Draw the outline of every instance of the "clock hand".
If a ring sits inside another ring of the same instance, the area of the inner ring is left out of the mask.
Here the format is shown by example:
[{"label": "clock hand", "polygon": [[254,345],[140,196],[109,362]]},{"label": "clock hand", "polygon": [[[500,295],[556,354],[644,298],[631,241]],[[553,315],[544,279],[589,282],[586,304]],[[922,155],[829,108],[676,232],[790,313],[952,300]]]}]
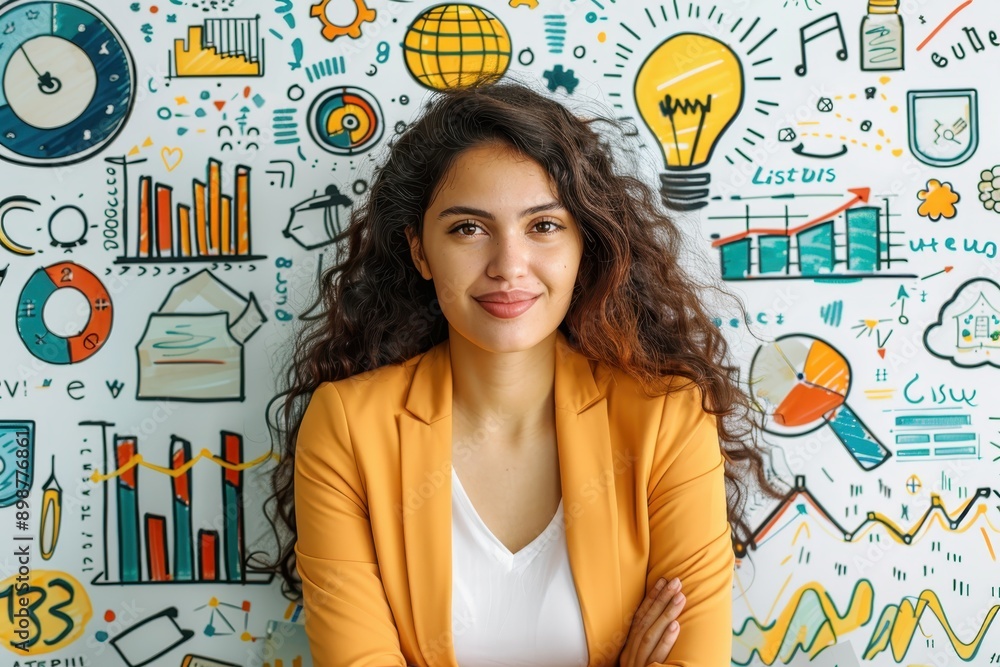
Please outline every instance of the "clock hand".
[{"label": "clock hand", "polygon": [[44,94],[53,94],[59,91],[62,85],[59,78],[52,76],[50,72],[46,72],[43,74],[39,73],[28,56],[23,44],[18,49],[23,54],[29,65],[38,77],[38,88]]}]

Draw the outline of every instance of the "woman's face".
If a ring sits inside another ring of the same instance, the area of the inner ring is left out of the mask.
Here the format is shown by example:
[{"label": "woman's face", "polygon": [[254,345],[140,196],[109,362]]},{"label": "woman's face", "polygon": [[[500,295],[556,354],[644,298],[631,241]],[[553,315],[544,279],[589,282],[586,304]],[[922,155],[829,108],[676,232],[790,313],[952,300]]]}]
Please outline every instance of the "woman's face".
[{"label": "woman's face", "polygon": [[[554,333],[568,312],[583,250],[582,233],[576,221],[559,201],[554,186],[545,170],[537,163],[499,144],[484,144],[462,151],[444,176],[424,215],[422,240],[408,227],[406,231],[414,262],[424,278],[433,280],[440,307],[452,330],[486,350],[501,352],[529,349]],[[502,300],[488,293],[522,290],[527,294],[513,298],[531,303],[509,304],[522,312],[499,312],[488,301]]]}]

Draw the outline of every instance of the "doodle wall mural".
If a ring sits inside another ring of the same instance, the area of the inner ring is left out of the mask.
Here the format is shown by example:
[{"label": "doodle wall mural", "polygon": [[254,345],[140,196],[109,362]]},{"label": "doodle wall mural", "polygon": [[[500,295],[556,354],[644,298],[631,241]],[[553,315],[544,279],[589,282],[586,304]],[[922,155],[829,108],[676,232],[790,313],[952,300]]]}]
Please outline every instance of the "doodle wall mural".
[{"label": "doodle wall mural", "polygon": [[[318,273],[335,257],[334,239],[369,186],[373,167],[434,91],[463,85],[478,73],[528,78],[573,109],[600,106],[628,127],[647,181],[663,196],[711,274],[746,301],[748,319],[720,307],[715,322],[730,339],[774,450],[767,474],[788,490],[783,500],[752,494],[747,507],[753,534],[735,543],[733,665],[1000,665],[1000,397],[1000,132],[988,120],[1000,113],[1000,93],[988,77],[1000,67],[1000,16],[987,0],[664,0],[492,0],[471,4],[381,0],[140,0],[16,0],[0,5],[0,366],[0,524],[6,547],[0,562],[0,665],[198,666],[283,664],[264,650],[270,627],[301,625],[302,609],[281,596],[278,582],[249,565],[274,545],[261,509],[276,456],[266,419],[291,336],[312,303]],[[301,648],[285,664],[311,664]]]}]

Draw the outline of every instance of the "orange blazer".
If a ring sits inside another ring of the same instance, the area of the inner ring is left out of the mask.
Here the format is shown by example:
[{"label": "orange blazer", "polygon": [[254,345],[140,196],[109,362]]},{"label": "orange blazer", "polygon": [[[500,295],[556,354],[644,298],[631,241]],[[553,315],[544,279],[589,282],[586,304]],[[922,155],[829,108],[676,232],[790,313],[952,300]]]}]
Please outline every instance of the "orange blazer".
[{"label": "orange blazer", "polygon": [[[448,340],[408,360],[322,385],[313,394],[300,427],[295,455],[294,488],[297,527],[296,560],[303,587],[305,626],[315,667],[457,667],[452,636],[451,539],[452,377]],[[667,396],[647,397],[629,375],[581,355],[558,331],[554,379],[555,419],[569,561],[581,609],[589,654],[588,667],[617,666],[637,607],[659,577],[680,577],[687,602],[679,617],[680,633],[667,661],[656,666],[730,667],[732,644],[732,586],[735,558],[727,519],[724,465],[714,417],[702,410],[700,390],[693,384]]]}]

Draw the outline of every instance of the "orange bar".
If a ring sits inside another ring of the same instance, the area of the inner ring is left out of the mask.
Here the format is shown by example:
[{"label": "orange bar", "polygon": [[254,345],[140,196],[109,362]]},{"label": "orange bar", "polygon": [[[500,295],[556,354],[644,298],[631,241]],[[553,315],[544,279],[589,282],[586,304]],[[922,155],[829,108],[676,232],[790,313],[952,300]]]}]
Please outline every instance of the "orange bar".
[{"label": "orange bar", "polygon": [[198,534],[199,568],[198,580],[216,580],[218,573],[218,531],[213,530],[199,529]]},{"label": "orange bar", "polygon": [[231,211],[231,197],[222,194],[221,199],[221,241],[220,254],[227,255],[233,254],[233,241]]},{"label": "orange bar", "polygon": [[250,218],[249,167],[238,165],[236,169],[235,199],[236,237],[236,255],[250,255],[250,242],[249,238]]},{"label": "orange bar", "polygon": [[193,194],[195,213],[195,217],[194,221],[198,255],[203,256],[208,255],[208,245],[206,233],[206,203],[205,199],[206,189],[205,184],[195,180],[193,182]]},{"label": "orange bar", "polygon": [[220,169],[221,163],[217,160],[210,158],[208,172],[208,198],[209,220],[209,254],[216,255],[220,253],[221,211],[221,178]]},{"label": "orange bar", "polygon": [[141,176],[139,182],[139,222],[138,257],[149,257],[150,255],[153,211],[151,187],[151,177],[147,176]]},{"label": "orange bar", "polygon": [[145,517],[146,539],[146,555],[148,576],[150,581],[170,581],[168,557],[166,549],[167,545],[166,526],[165,517],[146,513]]},{"label": "orange bar", "polygon": [[177,204],[180,244],[180,252],[183,257],[191,257],[191,240],[190,217],[190,207],[183,204]]},{"label": "orange bar", "polygon": [[156,233],[158,256],[163,257],[173,257],[173,251],[172,187],[158,183],[155,190],[156,196]]}]

